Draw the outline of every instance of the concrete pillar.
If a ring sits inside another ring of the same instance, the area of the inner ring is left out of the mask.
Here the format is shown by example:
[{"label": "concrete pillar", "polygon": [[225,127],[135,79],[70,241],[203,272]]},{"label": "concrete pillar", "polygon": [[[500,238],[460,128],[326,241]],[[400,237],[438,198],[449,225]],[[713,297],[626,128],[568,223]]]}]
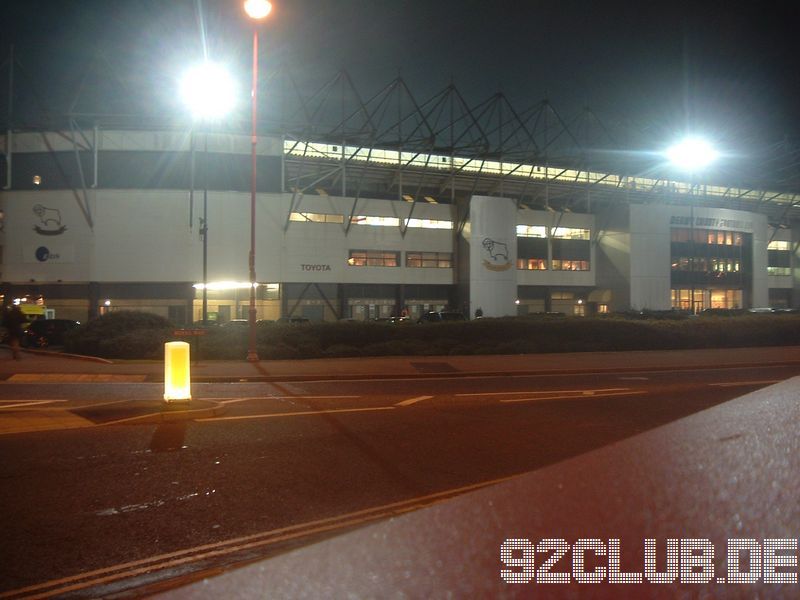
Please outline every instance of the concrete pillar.
[{"label": "concrete pillar", "polygon": [[515,302],[517,290],[516,255],[517,251],[516,234],[516,202],[508,198],[480,196],[473,196],[470,205],[470,301],[469,314],[474,315],[476,309],[480,307],[485,317],[515,316],[517,311]]}]

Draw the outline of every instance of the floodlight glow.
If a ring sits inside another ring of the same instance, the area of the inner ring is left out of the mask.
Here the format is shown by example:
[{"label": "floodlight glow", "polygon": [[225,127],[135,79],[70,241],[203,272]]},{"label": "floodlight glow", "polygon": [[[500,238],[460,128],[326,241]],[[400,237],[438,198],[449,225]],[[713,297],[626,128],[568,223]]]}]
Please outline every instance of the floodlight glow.
[{"label": "floodlight glow", "polygon": [[715,161],[718,157],[718,153],[707,141],[700,138],[688,138],[667,149],[666,155],[670,162],[681,169],[690,171],[702,169]]},{"label": "floodlight glow", "polygon": [[180,90],[183,101],[189,108],[195,118],[210,119],[223,117],[233,108],[236,102],[236,86],[231,76],[223,66],[210,62],[205,62],[192,68],[186,73],[181,81]]},{"label": "floodlight glow", "polygon": [[252,18],[258,20],[265,18],[271,12],[272,6],[270,2],[266,0],[246,0],[244,3],[245,12]]},{"label": "floodlight glow", "polygon": [[213,291],[226,291],[240,289],[248,289],[251,287],[258,287],[258,283],[243,282],[237,281],[218,281],[216,282],[210,282],[206,284],[198,283],[193,284],[193,288],[200,290],[206,289]]}]

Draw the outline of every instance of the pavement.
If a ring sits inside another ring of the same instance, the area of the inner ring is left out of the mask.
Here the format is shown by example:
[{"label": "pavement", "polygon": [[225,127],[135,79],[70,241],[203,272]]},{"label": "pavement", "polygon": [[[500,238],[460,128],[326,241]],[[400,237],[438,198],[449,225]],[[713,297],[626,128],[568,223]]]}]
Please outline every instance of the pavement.
[{"label": "pavement", "polygon": [[[293,360],[265,360],[253,363],[245,361],[203,361],[191,364],[192,380],[199,383],[302,381],[372,378],[416,378],[450,376],[513,375],[582,372],[661,370],[800,364],[800,346],[779,347],[650,351],[600,352],[506,355],[370,357]],[[54,383],[83,382],[163,382],[164,366],[162,361],[115,361],[43,351],[25,351],[21,361],[12,361],[8,350],[0,347],[0,381]]]},{"label": "pavement", "polygon": [[[516,355],[375,357],[292,360],[266,360],[253,363],[245,361],[203,361],[191,364],[192,383],[275,382],[452,377],[507,376],[638,371],[658,371],[705,368],[728,368],[800,364],[800,346],[777,347],[656,351],[600,352]],[[18,387],[5,384],[54,384],[53,389],[59,384],[159,383],[164,381],[164,366],[162,361],[116,361],[37,350],[24,350],[21,361],[12,361],[9,348],[0,347],[0,435],[25,432],[137,423],[158,423],[220,416],[225,410],[225,405],[211,400],[193,399],[189,402],[165,403],[157,393],[149,400],[122,400],[114,398],[101,402],[34,399],[21,399]]]}]

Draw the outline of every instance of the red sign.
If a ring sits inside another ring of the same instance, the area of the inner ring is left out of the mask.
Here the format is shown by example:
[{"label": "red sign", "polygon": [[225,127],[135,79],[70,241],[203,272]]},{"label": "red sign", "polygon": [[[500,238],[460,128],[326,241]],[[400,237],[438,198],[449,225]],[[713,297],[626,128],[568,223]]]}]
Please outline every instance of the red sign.
[{"label": "red sign", "polygon": [[203,329],[175,329],[172,333],[173,336],[181,337],[194,336],[203,336],[207,334],[207,330]]}]

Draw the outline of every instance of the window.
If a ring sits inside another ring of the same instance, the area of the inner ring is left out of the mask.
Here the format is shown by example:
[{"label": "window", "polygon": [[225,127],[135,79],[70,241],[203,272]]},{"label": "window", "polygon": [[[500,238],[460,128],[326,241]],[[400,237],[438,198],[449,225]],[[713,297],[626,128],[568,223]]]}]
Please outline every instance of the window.
[{"label": "window", "polygon": [[608,304],[604,304],[600,303],[602,304],[598,304],[597,309],[598,314],[607,314],[611,311],[609,311],[609,306]]},{"label": "window", "polygon": [[571,260],[553,259],[552,264],[552,270],[571,271],[589,271],[589,260]]},{"label": "window", "polygon": [[774,240],[768,244],[768,250],[785,251],[791,251],[791,243],[788,241]]},{"label": "window", "polygon": [[547,259],[529,258],[517,258],[517,270],[547,270]]},{"label": "window", "polygon": [[689,229],[680,228],[673,228],[671,231],[671,241],[681,243],[689,243],[690,233]]},{"label": "window", "polygon": [[775,276],[791,276],[791,267],[785,267],[769,266],[767,270],[768,270],[768,275]]},{"label": "window", "polygon": [[560,227],[557,227],[552,230],[552,237],[558,239],[585,240],[590,240],[590,230],[584,229]]},{"label": "window", "polygon": [[519,237],[523,237],[546,238],[546,226],[522,225],[516,225],[516,235]]},{"label": "window", "polygon": [[743,234],[739,232],[723,231],[702,229],[678,228],[671,229],[671,241],[679,243],[687,243],[691,240],[693,231],[694,244],[709,245],[743,246]]},{"label": "window", "polygon": [[409,218],[411,219],[407,219],[407,227],[412,228],[444,229],[452,229],[453,225],[452,221],[443,220],[423,219]]},{"label": "window", "polygon": [[452,268],[452,253],[436,252],[406,252],[406,266],[413,268]]},{"label": "window", "polygon": [[343,215],[335,214],[327,214],[296,212],[292,212],[290,215],[290,221],[299,222],[337,223],[342,224],[344,223],[344,219]]},{"label": "window", "polygon": [[385,226],[390,226],[399,227],[399,219],[395,217],[367,216],[355,216],[351,218],[351,223],[358,225]]},{"label": "window", "polygon": [[349,254],[348,265],[360,267],[367,266],[390,267],[395,267],[399,266],[400,256],[400,252],[394,251],[364,250],[351,250]]},{"label": "window", "polygon": [[551,300],[574,300],[574,292],[551,292]]}]

